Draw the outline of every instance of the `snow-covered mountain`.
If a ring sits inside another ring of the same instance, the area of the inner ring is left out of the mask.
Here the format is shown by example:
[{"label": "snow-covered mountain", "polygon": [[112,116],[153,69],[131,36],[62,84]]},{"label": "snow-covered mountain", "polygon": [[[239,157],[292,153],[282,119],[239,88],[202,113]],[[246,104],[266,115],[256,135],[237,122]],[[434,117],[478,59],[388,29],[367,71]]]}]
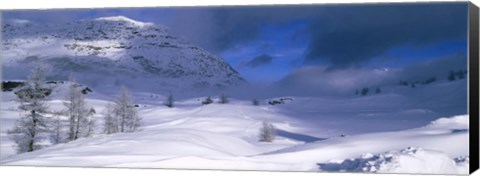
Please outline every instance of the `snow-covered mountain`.
[{"label": "snow-covered mountain", "polygon": [[197,46],[191,44],[184,39],[172,36],[165,26],[137,21],[121,16],[115,17],[105,17],[92,20],[84,20],[61,23],[48,24],[36,23],[24,20],[8,21],[2,25],[2,66],[4,79],[24,79],[29,72],[35,58],[44,58],[50,71],[48,75],[49,79],[66,79],[70,73],[74,74],[80,82],[95,87],[108,85],[112,86],[127,85],[128,87],[152,90],[186,90],[194,88],[223,88],[246,83],[244,79],[227,63],[222,59]]}]

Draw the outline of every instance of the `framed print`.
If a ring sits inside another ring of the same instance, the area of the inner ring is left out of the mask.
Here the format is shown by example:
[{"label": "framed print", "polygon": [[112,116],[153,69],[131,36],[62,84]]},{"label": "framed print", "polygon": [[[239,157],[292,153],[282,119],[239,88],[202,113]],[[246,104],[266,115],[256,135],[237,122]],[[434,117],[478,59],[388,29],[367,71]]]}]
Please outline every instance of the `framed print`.
[{"label": "framed print", "polygon": [[67,167],[132,168],[270,171],[420,174],[469,174],[479,168],[479,72],[478,7],[469,1],[450,2],[317,4],[279,5],[152,7],[71,9],[1,10],[1,71],[2,86],[0,110],[0,165],[5,166],[44,166]]}]

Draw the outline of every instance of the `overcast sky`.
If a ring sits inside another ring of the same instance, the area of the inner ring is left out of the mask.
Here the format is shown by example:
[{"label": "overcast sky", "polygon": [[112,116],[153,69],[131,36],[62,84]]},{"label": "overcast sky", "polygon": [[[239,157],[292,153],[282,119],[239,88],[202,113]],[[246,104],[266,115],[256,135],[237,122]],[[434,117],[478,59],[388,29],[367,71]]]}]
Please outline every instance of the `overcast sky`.
[{"label": "overcast sky", "polygon": [[60,10],[3,11],[3,20],[18,19],[25,19],[36,22],[52,23],[75,20],[86,20],[100,17],[122,15],[139,21],[152,22],[167,26],[174,35],[182,36],[211,52],[222,57],[251,82],[271,82],[279,80],[297,70],[307,67],[318,67],[322,70],[346,70],[376,68],[396,68],[447,57],[466,55],[467,39],[467,2],[451,3],[381,4],[343,5],[256,6],[238,7],[208,7],[104,9]]}]

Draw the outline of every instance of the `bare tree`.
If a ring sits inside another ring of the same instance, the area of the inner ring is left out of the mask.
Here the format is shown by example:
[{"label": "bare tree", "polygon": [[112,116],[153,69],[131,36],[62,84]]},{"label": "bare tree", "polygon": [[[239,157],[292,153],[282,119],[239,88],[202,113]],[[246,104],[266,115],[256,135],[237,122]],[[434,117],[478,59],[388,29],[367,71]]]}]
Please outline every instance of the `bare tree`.
[{"label": "bare tree", "polygon": [[451,69],[448,76],[448,80],[450,81],[454,81],[456,78],[455,72],[452,70]]},{"label": "bare tree", "polygon": [[94,112],[91,108],[87,106],[84,95],[82,94],[80,85],[76,84],[73,76],[70,76],[69,81],[69,91],[65,98],[64,104],[66,108],[65,112],[69,119],[69,127],[68,140],[71,141],[75,140],[81,137],[85,137],[90,136],[94,126],[93,118],[91,118]]},{"label": "bare tree", "polygon": [[258,106],[259,106],[259,101],[257,99],[253,99],[252,102],[253,105]]},{"label": "bare tree", "polygon": [[364,88],[361,89],[361,95],[364,96],[368,94],[369,92],[369,88],[364,87]]},{"label": "bare tree", "polygon": [[117,119],[119,120],[119,124],[120,132],[131,132],[138,131],[141,123],[141,118],[139,117],[134,105],[132,102],[131,97],[128,91],[125,87],[122,87],[120,92],[115,103],[114,113]]},{"label": "bare tree", "polygon": [[118,120],[115,115],[115,111],[114,106],[115,105],[108,103],[103,114],[104,120],[104,133],[108,134],[117,133],[119,132],[119,125]]},{"label": "bare tree", "polygon": [[262,122],[262,126],[259,131],[259,141],[262,142],[272,142],[275,138],[277,133],[275,127],[269,122],[265,120],[265,121]]},{"label": "bare tree", "polygon": [[[91,137],[93,134],[96,126],[96,122],[95,117],[94,119],[92,115],[89,115],[87,120],[86,127],[86,131],[84,136],[87,137]],[[93,114],[95,113],[95,109],[94,108],[90,108],[89,113],[89,114]]]},{"label": "bare tree", "polygon": [[50,140],[53,144],[57,144],[65,142],[64,131],[65,126],[66,128],[65,120],[64,120],[59,116],[63,114],[63,112],[54,112],[53,115],[54,115],[52,119],[48,122],[50,122],[49,125],[52,133],[50,136]]},{"label": "bare tree", "polygon": [[229,101],[226,95],[225,94],[221,94],[220,99],[220,103],[223,104],[227,104]]},{"label": "bare tree", "polygon": [[15,93],[20,104],[18,108],[21,112],[21,117],[15,122],[15,126],[6,132],[15,143],[17,152],[21,153],[25,152],[29,152],[42,148],[39,144],[43,139],[40,134],[50,131],[47,124],[49,117],[45,116],[48,111],[48,107],[46,104],[47,97],[50,93],[52,91],[45,86],[45,71],[43,63],[39,60],[31,75],[24,86],[19,90],[15,92]]},{"label": "bare tree", "polygon": [[166,106],[170,108],[174,107],[174,99],[172,94],[170,94],[167,99],[165,103]]}]

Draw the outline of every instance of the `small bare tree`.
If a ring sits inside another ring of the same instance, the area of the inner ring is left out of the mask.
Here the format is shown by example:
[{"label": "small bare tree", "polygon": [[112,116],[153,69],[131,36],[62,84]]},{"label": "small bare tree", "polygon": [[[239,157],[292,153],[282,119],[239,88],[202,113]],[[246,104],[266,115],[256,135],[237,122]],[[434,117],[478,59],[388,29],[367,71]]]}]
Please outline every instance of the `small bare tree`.
[{"label": "small bare tree", "polygon": [[172,94],[170,94],[167,99],[165,103],[166,106],[170,108],[174,107],[174,99]]},{"label": "small bare tree", "polygon": [[69,87],[69,91],[66,96],[64,104],[66,108],[65,112],[69,119],[69,131],[68,140],[71,141],[75,140],[81,137],[87,137],[91,135],[94,127],[94,122],[92,116],[94,112],[93,108],[88,107],[86,103],[85,98],[81,91],[80,85],[76,84],[73,76],[70,76],[69,81],[70,86]]},{"label": "small bare tree", "polygon": [[90,108],[89,113],[89,114],[93,114],[88,116],[90,117],[87,120],[86,127],[86,131],[84,136],[87,137],[91,137],[93,134],[95,130],[96,126],[96,119],[94,119],[92,115],[96,113],[95,109],[94,108]]},{"label": "small bare tree", "polygon": [[259,106],[259,101],[257,99],[253,99],[252,102],[253,105],[258,106]]},{"label": "small bare tree", "polygon": [[53,112],[53,118],[49,121],[49,125],[52,133],[50,136],[50,140],[53,144],[57,144],[65,142],[64,131],[65,126],[66,128],[65,120],[63,120],[60,116],[65,113],[61,112]]},{"label": "small bare tree", "polygon": [[229,101],[226,95],[225,94],[221,94],[220,98],[220,102],[221,104],[225,104],[229,103]]},{"label": "small bare tree", "polygon": [[115,112],[114,105],[109,103],[106,107],[104,113],[103,111],[104,125],[104,133],[108,134],[117,133],[119,132],[119,125],[117,117],[115,116]]},{"label": "small bare tree", "polygon": [[265,120],[265,121],[262,122],[262,125],[259,131],[259,141],[262,142],[272,142],[275,138],[277,134],[276,131],[275,127],[269,122]]},{"label": "small bare tree", "polygon": [[116,117],[119,121],[119,127],[120,132],[131,132],[138,131],[141,123],[141,118],[139,117],[134,105],[132,102],[131,97],[126,87],[122,87],[120,92],[115,103],[114,112],[114,113]]}]

